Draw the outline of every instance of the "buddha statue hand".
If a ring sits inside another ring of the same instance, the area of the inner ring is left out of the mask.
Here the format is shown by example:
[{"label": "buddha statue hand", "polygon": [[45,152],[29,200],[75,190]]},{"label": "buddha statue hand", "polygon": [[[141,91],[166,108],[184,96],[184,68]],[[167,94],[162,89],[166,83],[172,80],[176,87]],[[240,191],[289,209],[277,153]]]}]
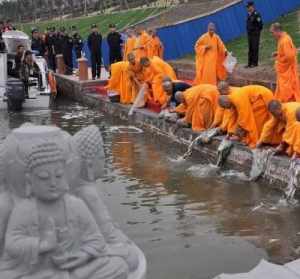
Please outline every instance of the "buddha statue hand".
[{"label": "buddha statue hand", "polygon": [[46,228],[41,238],[40,243],[40,253],[44,253],[52,251],[56,249],[57,245],[57,239],[55,223],[53,219],[49,217],[46,223]]},{"label": "buddha statue hand", "polygon": [[85,264],[90,260],[92,256],[89,254],[83,251],[80,251],[68,256],[67,260],[61,263],[58,267],[59,269],[64,270],[68,270],[76,268],[81,266]]}]

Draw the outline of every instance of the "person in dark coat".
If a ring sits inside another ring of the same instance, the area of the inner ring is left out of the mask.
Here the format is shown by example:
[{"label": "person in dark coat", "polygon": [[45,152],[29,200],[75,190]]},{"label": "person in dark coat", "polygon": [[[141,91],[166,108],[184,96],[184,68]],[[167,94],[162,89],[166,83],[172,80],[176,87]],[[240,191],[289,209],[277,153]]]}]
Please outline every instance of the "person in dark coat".
[{"label": "person in dark coat", "polygon": [[5,50],[5,44],[3,40],[2,35],[4,31],[4,22],[2,21],[0,21],[0,52],[6,51]]},{"label": "person in dark coat", "polygon": [[14,77],[19,78],[20,70],[22,63],[23,58],[25,49],[23,45],[21,44],[17,46],[17,51],[15,57],[15,66],[13,70],[13,76],[16,76]]},{"label": "person in dark coat", "polygon": [[25,97],[27,98],[29,97],[30,77],[34,76],[36,77],[39,75],[38,74],[34,65],[32,54],[32,52],[28,50],[26,51],[25,51],[23,60],[22,61],[19,72],[19,76],[22,81],[23,81],[24,85],[25,93]]},{"label": "person in dark coat", "polygon": [[66,32],[65,27],[61,27],[59,31],[57,33],[55,37],[54,47],[55,49],[55,53],[56,55],[63,54],[63,47],[65,43],[66,37]]},{"label": "person in dark coat", "polygon": [[120,33],[116,31],[116,27],[114,24],[110,24],[109,29],[110,27],[110,32],[107,37],[107,41],[109,46],[109,56],[110,64],[112,64],[117,62],[122,61],[122,37]]},{"label": "person in dark coat", "polygon": [[101,74],[101,68],[102,52],[101,47],[102,49],[102,37],[98,30],[97,25],[93,24],[91,28],[91,33],[88,38],[88,46],[91,54],[92,70],[92,78],[95,79],[96,77],[100,80]]},{"label": "person in dark coat", "polygon": [[45,44],[47,49],[48,57],[48,67],[55,72],[56,68],[56,62],[55,55],[56,57],[55,47],[56,35],[55,31],[56,31],[55,27],[53,27],[48,29],[48,32],[45,39]]},{"label": "person in dark coat", "polygon": [[73,71],[73,39],[71,35],[69,34],[64,34],[64,36],[62,42],[62,52],[65,65],[66,66],[66,70],[65,74],[68,75],[72,75]]},{"label": "person in dark coat", "polygon": [[249,44],[248,61],[248,65],[245,67],[250,68],[257,67],[258,65],[259,55],[260,35],[263,28],[263,22],[262,18],[260,14],[255,8],[254,2],[252,1],[248,1],[247,6],[248,13],[247,22],[248,46]]},{"label": "person in dark coat", "polygon": [[32,32],[32,37],[31,50],[38,56],[44,56],[45,52],[45,45],[43,41],[40,36],[38,29],[33,29]]},{"label": "person in dark coat", "polygon": [[78,31],[77,30],[76,26],[72,26],[72,32],[73,44],[76,56],[77,59],[81,58],[82,55],[83,41]]}]

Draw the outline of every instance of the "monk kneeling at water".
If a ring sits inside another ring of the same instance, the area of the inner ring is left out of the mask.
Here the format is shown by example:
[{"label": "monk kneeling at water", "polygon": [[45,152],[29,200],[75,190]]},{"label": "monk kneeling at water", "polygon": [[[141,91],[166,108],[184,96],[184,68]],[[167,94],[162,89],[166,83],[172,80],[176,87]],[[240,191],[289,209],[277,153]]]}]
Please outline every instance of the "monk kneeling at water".
[{"label": "monk kneeling at water", "polygon": [[230,117],[231,125],[235,125],[235,130],[234,134],[231,138],[232,140],[241,141],[249,146],[249,147],[254,148],[256,145],[262,132],[263,126],[269,119],[269,115],[268,106],[269,102],[274,98],[272,91],[262,86],[250,85],[252,86],[246,86],[234,91],[229,95],[224,95],[220,96],[219,101],[220,106],[226,109],[232,109],[234,113],[232,113]]},{"label": "monk kneeling at water", "polygon": [[142,80],[143,77],[141,65],[137,62],[133,53],[128,54],[128,61],[123,61],[115,63],[111,65],[111,77],[106,88],[110,91],[114,92],[120,95],[120,102],[123,104],[129,104],[133,103],[140,88],[143,81]]},{"label": "monk kneeling at water", "polygon": [[176,74],[172,67],[167,63],[158,57],[156,56],[151,59],[144,57],[139,61],[143,68],[144,79],[149,86],[147,95],[147,99],[160,105],[163,106],[167,103],[168,99],[167,95],[163,88],[163,78],[166,76],[170,77],[173,81],[177,79]]},{"label": "monk kneeling at water", "polygon": [[207,84],[203,84],[191,88],[183,92],[177,92],[175,96],[176,100],[181,104],[175,108],[175,112],[185,116],[179,120],[178,119],[178,124],[183,125],[191,125],[193,130],[198,132],[203,131],[209,129],[213,122],[218,103],[218,98],[219,94],[216,86],[211,85]]},{"label": "monk kneeling at water", "polygon": [[271,118],[266,122],[263,128],[260,138],[258,142],[257,147],[261,147],[264,145],[279,145],[277,152],[280,152],[284,146],[287,140],[289,141],[290,135],[291,135],[293,126],[296,120],[296,112],[300,107],[300,103],[295,102],[287,103],[282,103],[277,100],[273,100],[268,104],[268,109],[271,114]]},{"label": "monk kneeling at water", "polygon": [[[219,134],[234,134],[236,127],[235,123],[231,120],[234,118],[234,113],[235,113],[234,109],[225,109],[219,105],[218,106],[215,115],[213,124],[212,124],[211,128],[218,128],[219,130]],[[240,87],[235,87],[229,86],[229,85],[226,81],[222,81],[218,83],[218,90],[220,95],[229,95],[234,92],[240,89]]]}]

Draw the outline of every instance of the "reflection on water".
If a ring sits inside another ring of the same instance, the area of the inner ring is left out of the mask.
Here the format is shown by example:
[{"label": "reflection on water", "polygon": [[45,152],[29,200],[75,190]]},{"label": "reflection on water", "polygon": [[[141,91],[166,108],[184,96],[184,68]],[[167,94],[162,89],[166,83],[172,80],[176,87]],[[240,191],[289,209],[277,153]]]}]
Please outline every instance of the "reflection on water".
[{"label": "reflection on water", "polygon": [[10,130],[25,122],[33,122],[39,124],[57,125],[72,133],[87,125],[94,123],[100,127],[103,133],[107,158],[105,175],[99,183],[99,188],[114,217],[121,227],[145,252],[149,265],[149,278],[169,279],[178,278],[211,278],[222,272],[231,273],[248,271],[263,257],[282,263],[297,257],[297,249],[300,244],[300,224],[299,220],[300,210],[298,204],[292,205],[283,204],[281,194],[271,190],[265,185],[247,181],[246,176],[242,173],[221,170],[200,159],[196,154],[190,159],[181,161],[177,160],[185,149],[172,142],[132,127],[128,123],[105,116],[98,112],[75,104],[61,104],[52,110],[7,115],[6,113],[1,114],[0,137],[4,137]]}]

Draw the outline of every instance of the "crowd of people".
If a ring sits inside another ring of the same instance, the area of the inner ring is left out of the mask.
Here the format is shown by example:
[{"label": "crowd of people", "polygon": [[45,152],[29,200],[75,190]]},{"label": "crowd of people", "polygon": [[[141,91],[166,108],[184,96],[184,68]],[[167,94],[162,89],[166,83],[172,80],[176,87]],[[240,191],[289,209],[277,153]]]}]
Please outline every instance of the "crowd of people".
[{"label": "crowd of people", "polygon": [[[286,154],[290,156],[300,156],[300,87],[297,60],[297,50],[291,38],[282,28],[281,24],[277,23],[272,24],[270,31],[278,44],[277,51],[272,54],[274,60],[277,77],[277,84],[275,92],[261,85],[251,85],[240,87],[231,87],[227,81],[228,74],[224,63],[228,54],[226,47],[218,35],[214,23],[209,23],[207,33],[203,34],[195,44],[196,64],[196,75],[194,81],[179,81],[172,67],[157,52],[152,56],[151,46],[143,43],[147,41],[148,34],[144,31],[139,33],[139,37],[129,38],[125,46],[126,61],[111,64],[111,76],[107,88],[109,92],[118,92],[121,104],[133,104],[139,107],[144,107],[154,103],[162,110],[166,110],[168,117],[172,115],[172,120],[177,122],[177,126],[190,127],[196,132],[201,132],[211,129],[217,129],[218,134],[226,135],[230,140],[240,142],[251,148],[260,148],[264,146],[271,146],[276,148],[275,154]],[[252,45],[259,43],[259,35],[262,25],[261,17],[253,8],[254,2],[249,2],[248,11],[255,14],[250,15],[250,21],[258,27],[254,32],[250,27],[249,40],[249,67],[253,68],[258,65],[258,49]],[[135,41],[138,40],[138,48]]]}]

